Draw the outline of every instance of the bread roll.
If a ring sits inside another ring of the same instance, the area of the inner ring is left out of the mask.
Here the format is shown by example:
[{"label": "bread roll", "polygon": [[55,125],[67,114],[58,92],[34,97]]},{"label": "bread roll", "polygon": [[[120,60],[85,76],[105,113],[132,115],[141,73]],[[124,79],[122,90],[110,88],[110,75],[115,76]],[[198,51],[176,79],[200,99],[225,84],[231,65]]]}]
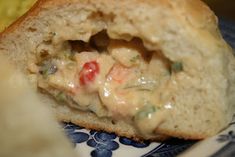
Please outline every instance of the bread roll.
[{"label": "bread roll", "polygon": [[17,21],[0,35],[0,50],[16,63],[21,70],[30,78],[33,86],[38,89],[41,99],[52,108],[60,121],[72,122],[91,129],[102,130],[137,139],[163,139],[168,136],[189,139],[203,139],[214,135],[226,127],[230,122],[234,112],[235,64],[232,50],[222,37],[218,28],[218,20],[212,11],[202,2],[198,0],[122,0],[118,1],[106,0],[90,1],[86,0],[39,0],[35,6],[25,15]]}]

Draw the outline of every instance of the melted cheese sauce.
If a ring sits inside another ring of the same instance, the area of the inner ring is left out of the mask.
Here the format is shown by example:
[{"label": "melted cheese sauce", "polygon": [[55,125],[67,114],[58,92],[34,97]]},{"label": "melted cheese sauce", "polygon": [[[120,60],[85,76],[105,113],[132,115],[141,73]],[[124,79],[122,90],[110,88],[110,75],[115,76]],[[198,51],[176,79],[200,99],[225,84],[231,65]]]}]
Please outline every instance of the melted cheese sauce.
[{"label": "melted cheese sauce", "polygon": [[[48,68],[52,71],[41,72],[38,77],[39,87],[47,91],[56,97],[62,93],[64,94],[65,101],[73,107],[94,112],[101,117],[111,117],[114,119],[129,119],[133,121],[134,125],[138,127],[141,132],[148,135],[152,134],[154,129],[162,122],[169,113],[166,111],[172,108],[172,103],[161,98],[161,93],[170,78],[169,63],[162,55],[156,52],[153,52],[151,58],[147,59],[143,55],[147,53],[142,47],[138,46],[133,42],[116,41],[114,40],[109,43],[107,51],[100,53],[95,50],[78,52],[73,56],[73,60],[66,58],[53,58],[49,63],[54,65]],[[41,74],[50,73],[46,77]],[[53,69],[54,66],[58,69]]]}]

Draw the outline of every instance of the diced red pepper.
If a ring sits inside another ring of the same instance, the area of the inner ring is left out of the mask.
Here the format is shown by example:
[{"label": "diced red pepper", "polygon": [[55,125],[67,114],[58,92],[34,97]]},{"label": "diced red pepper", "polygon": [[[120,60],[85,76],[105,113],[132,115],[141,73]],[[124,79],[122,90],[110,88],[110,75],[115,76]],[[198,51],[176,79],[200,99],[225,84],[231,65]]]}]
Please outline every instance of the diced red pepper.
[{"label": "diced red pepper", "polygon": [[96,77],[96,76],[99,72],[100,71],[99,64],[95,61],[89,61],[91,62],[86,62],[83,66],[82,71],[81,69],[79,80],[80,80],[80,84],[83,85],[87,85],[89,83],[94,81]]}]

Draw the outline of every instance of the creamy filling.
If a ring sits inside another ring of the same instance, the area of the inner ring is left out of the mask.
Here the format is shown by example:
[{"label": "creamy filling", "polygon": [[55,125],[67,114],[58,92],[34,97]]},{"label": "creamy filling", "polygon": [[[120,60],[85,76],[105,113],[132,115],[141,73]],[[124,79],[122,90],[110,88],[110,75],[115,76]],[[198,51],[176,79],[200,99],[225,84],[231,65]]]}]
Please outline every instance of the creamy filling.
[{"label": "creamy filling", "polygon": [[[173,63],[169,60],[160,52],[147,51],[140,40],[136,39],[129,41],[109,39],[105,33],[99,33],[91,38],[90,43],[85,43],[81,41],[69,41],[65,44],[66,48],[60,52],[54,52],[52,56],[49,52],[41,51],[38,53],[44,53],[36,63],[38,70],[33,70],[37,75],[38,87],[51,94],[60,102],[66,103],[72,107],[82,110],[90,111],[101,117],[110,117],[116,120],[123,119],[127,119],[131,122],[145,135],[151,135],[156,127],[169,115],[168,110],[172,108],[172,103],[161,98],[161,94],[170,78],[172,74],[183,70],[182,64],[178,62]],[[35,69],[35,67],[28,69]]]}]

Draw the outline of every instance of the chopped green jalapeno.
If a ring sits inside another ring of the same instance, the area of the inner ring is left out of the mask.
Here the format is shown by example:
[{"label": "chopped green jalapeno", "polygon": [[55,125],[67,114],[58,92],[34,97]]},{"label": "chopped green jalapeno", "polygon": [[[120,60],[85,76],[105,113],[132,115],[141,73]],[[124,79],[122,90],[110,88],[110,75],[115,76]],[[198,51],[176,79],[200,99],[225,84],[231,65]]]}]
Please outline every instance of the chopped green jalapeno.
[{"label": "chopped green jalapeno", "polygon": [[140,55],[137,55],[130,59],[131,62],[136,62],[139,58],[140,60]]},{"label": "chopped green jalapeno", "polygon": [[171,74],[173,72],[178,73],[176,72],[181,72],[183,70],[183,66],[182,62],[175,62],[171,64]]},{"label": "chopped green jalapeno", "polygon": [[66,95],[64,94],[66,93],[60,92],[56,95],[56,100],[57,100],[61,102],[65,102],[67,99]]},{"label": "chopped green jalapeno", "polygon": [[74,55],[75,54],[71,51],[67,51],[63,53],[65,58],[72,59],[72,58]]},{"label": "chopped green jalapeno", "polygon": [[56,34],[56,32],[50,32],[51,37],[52,36],[55,36]]},{"label": "chopped green jalapeno", "polygon": [[139,91],[153,91],[155,87],[155,84],[154,83],[151,83],[147,84],[140,84],[128,85],[123,88],[124,89],[133,89],[134,88]]},{"label": "chopped green jalapeno", "polygon": [[157,111],[156,107],[151,105],[147,105],[145,106],[142,108],[141,108],[139,112],[138,111],[136,115],[135,116],[136,121],[137,120],[145,118],[148,118],[149,116]]},{"label": "chopped green jalapeno", "polygon": [[156,88],[157,82],[156,80],[145,78],[147,77],[143,76],[141,77],[136,81],[138,82],[134,82],[132,81],[126,84],[123,89],[133,89],[133,88],[139,91],[152,91]]},{"label": "chopped green jalapeno", "polygon": [[56,65],[51,62],[53,61],[49,60],[47,60],[42,63],[39,71],[41,75],[42,73],[43,77],[47,77],[52,74],[56,73],[57,71],[58,70]]}]

